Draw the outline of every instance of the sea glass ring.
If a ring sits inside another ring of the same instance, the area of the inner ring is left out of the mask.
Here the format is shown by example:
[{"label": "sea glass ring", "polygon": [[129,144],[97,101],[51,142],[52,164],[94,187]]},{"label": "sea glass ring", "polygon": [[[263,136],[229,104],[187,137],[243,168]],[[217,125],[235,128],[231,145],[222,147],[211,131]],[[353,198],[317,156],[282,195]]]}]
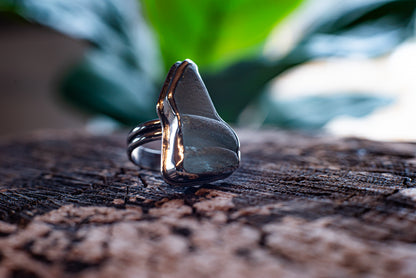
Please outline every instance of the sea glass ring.
[{"label": "sea glass ring", "polygon": [[[156,107],[159,119],[154,120],[143,123],[134,128],[128,135],[128,145],[127,152],[130,160],[135,164],[143,168],[160,171],[163,178],[170,185],[197,185],[223,179],[229,176],[240,166],[240,147],[239,140],[234,130],[225,122],[218,115],[207,90],[199,74],[197,65],[189,59],[175,63],[170,69],[160,94]],[[147,147],[146,144],[160,139],[161,143],[160,150]]]}]

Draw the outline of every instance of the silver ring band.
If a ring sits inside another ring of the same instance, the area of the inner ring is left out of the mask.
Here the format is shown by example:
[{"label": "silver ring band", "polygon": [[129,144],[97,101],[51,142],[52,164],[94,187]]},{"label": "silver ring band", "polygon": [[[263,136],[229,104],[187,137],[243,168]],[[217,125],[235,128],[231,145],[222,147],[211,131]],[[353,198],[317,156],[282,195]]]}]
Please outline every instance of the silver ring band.
[{"label": "silver ring band", "polygon": [[145,147],[144,145],[153,141],[161,140],[162,136],[162,130],[160,120],[153,120],[141,124],[134,128],[129,134],[127,140],[128,145],[127,150],[128,156],[131,161],[135,164],[143,168],[154,170],[160,170],[161,156],[161,151]]}]

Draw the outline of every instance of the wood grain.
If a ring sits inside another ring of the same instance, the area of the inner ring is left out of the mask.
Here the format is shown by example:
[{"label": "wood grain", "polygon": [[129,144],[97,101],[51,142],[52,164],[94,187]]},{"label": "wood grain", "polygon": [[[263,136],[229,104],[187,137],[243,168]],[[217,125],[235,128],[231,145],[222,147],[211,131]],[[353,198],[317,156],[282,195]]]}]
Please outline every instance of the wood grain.
[{"label": "wood grain", "polygon": [[348,138],[335,138],[328,136],[316,136],[272,130],[238,130],[242,145],[242,166],[228,179],[195,187],[173,187],[163,182],[158,173],[137,168],[127,160],[125,152],[125,134],[99,137],[77,132],[44,132],[21,138],[7,138],[0,141],[0,277],[137,277],[414,277],[416,272],[416,143],[387,143]]}]

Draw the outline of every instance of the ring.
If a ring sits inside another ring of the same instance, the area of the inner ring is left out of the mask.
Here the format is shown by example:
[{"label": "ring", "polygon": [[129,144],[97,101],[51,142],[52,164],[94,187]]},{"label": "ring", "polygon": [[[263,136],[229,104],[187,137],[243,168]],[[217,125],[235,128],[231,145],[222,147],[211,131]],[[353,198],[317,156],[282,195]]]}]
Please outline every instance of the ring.
[{"label": "ring", "polygon": [[[129,132],[127,140],[128,144],[127,151],[130,160],[140,167],[153,170],[159,170],[165,182],[171,185],[197,185],[223,179],[229,176],[240,166],[240,146],[238,137],[232,128],[220,118],[212,102],[208,92],[199,74],[197,65],[188,59],[182,62],[175,63],[170,69],[161,91],[156,107],[159,119],[150,121],[140,124]],[[153,149],[143,145],[158,140],[162,141],[160,149]]]}]

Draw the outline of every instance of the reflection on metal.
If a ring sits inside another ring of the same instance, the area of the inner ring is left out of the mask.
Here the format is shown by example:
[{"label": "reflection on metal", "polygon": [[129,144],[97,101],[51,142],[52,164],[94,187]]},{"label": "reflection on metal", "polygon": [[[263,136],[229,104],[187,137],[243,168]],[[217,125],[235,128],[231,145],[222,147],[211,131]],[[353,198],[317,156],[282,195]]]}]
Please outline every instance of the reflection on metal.
[{"label": "reflection on metal", "polygon": [[[225,178],[232,174],[239,166],[240,160],[239,141],[237,136],[230,126],[221,119],[217,113],[206,88],[198,72],[197,66],[190,60],[174,63],[170,70],[164,84],[156,106],[159,119],[144,123],[132,130],[128,138],[128,153],[132,162],[142,167],[152,169],[160,169],[162,176],[167,183],[174,185],[194,185],[213,181]],[[146,148],[141,145],[161,138],[161,152]]]}]

